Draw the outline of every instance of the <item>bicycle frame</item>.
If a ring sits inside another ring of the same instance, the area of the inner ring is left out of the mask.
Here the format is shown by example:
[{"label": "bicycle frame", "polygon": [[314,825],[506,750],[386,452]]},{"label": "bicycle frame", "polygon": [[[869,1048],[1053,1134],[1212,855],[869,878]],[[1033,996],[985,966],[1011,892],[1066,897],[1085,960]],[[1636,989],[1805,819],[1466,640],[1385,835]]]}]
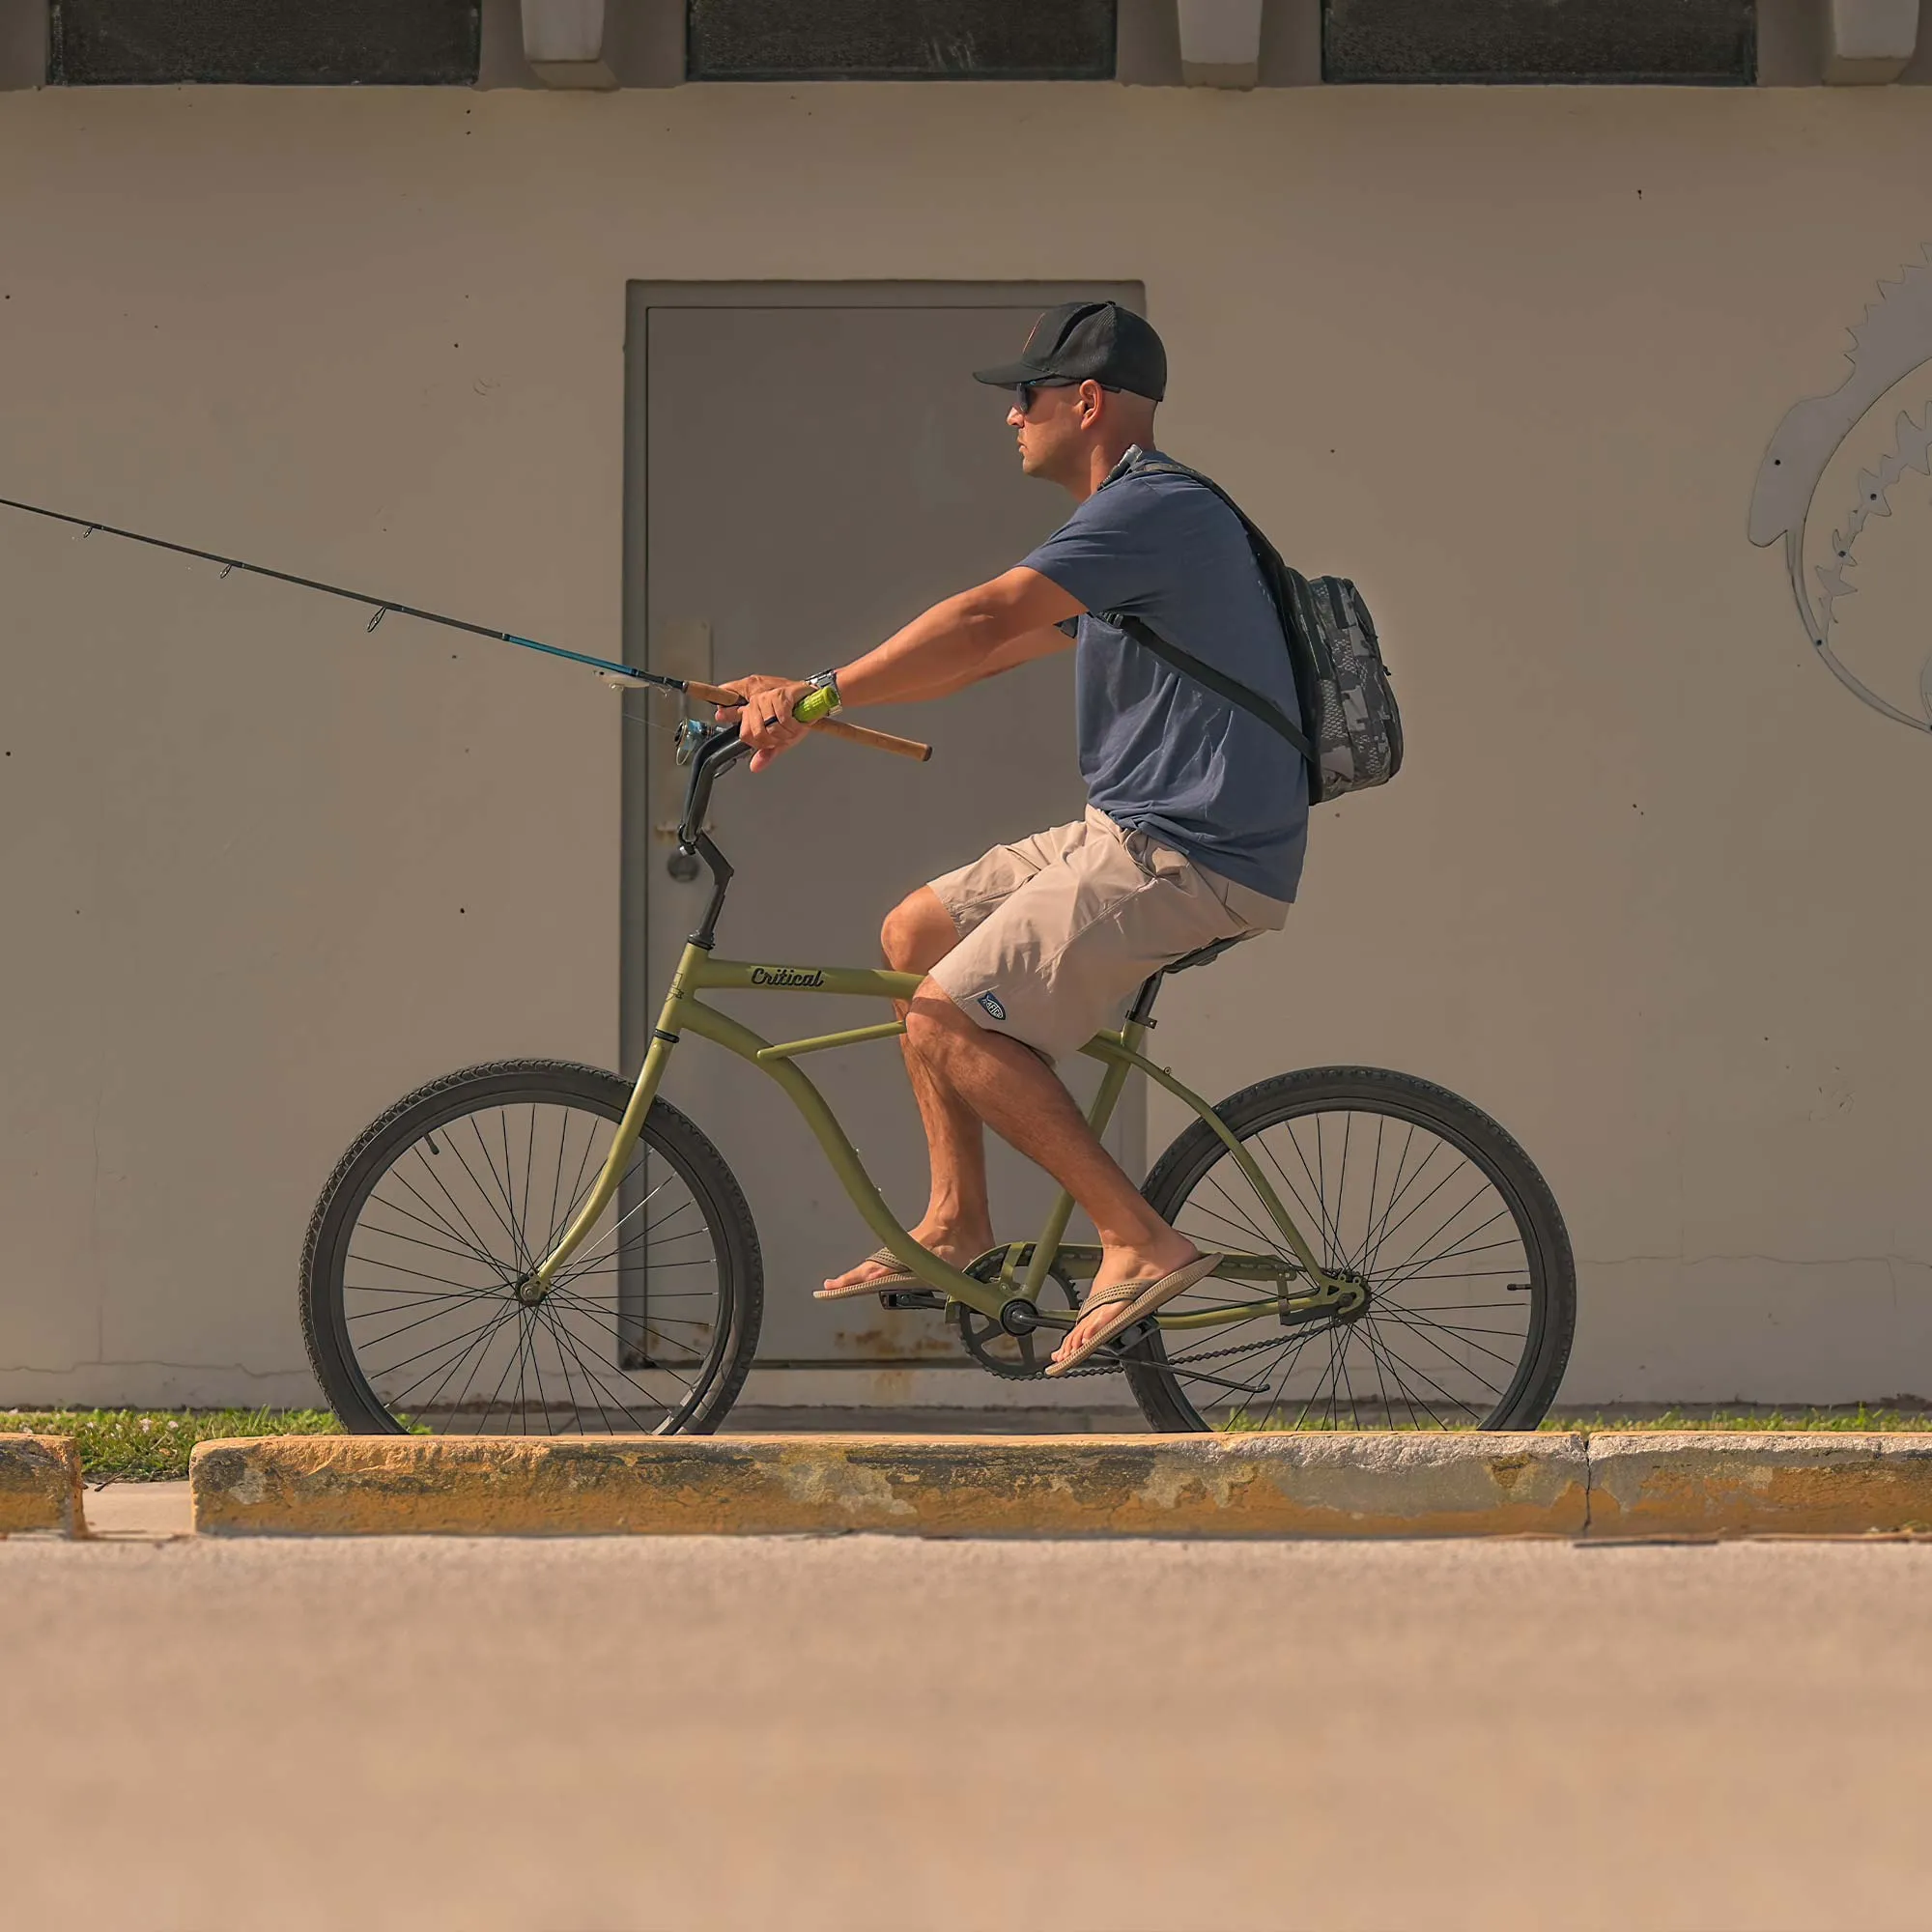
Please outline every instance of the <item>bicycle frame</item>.
[{"label": "bicycle frame", "polygon": [[[895,1037],[906,1032],[901,1019],[789,1041],[772,1042],[697,997],[706,990],[803,990],[903,1002],[914,996],[922,977],[880,969],[758,963],[713,958],[713,937],[733,871],[702,828],[715,777],[749,753],[732,726],[716,729],[689,724],[694,767],[680,831],[680,848],[704,862],[714,880],[709,909],[684,949],[624,1116],[587,1199],[523,1286],[538,1300],[616,1195],[671,1054],[687,1031],[725,1048],[768,1073],[797,1106],[858,1212],[879,1241],[930,1292],[1005,1324],[1015,1302],[1023,1302],[1028,1325],[1071,1325],[1076,1316],[1038,1308],[1038,1293],[1050,1272],[1092,1276],[1100,1251],[1063,1240],[1076,1203],[1063,1190],[1037,1240],[1010,1244],[995,1281],[970,1277],[923,1246],[895,1220],[826,1100],[795,1061],[815,1052]],[[1186,1104],[1223,1141],[1277,1228],[1288,1253],[1231,1255],[1214,1277],[1273,1283],[1273,1294],[1155,1317],[1163,1328],[1187,1329],[1244,1320],[1273,1309],[1286,1323],[1362,1306],[1366,1293],[1352,1274],[1325,1270],[1256,1161],[1208,1102],[1142,1053],[1158,975],[1149,980],[1120,1031],[1099,1033],[1081,1050],[1107,1067],[1087,1119],[1097,1135],[1107,1126],[1130,1072],[1138,1070]]]},{"label": "bicycle frame", "polygon": [[[598,1179],[569,1227],[533,1272],[532,1287],[544,1288],[581,1243],[615,1195],[672,1051],[686,1032],[714,1042],[764,1070],[795,1103],[863,1220],[879,1241],[931,1291],[997,1321],[1016,1294],[1037,1307],[1039,1290],[1056,1264],[1074,1276],[1091,1275],[1099,1251],[1063,1242],[1075,1202],[1062,1191],[1036,1241],[1009,1246],[999,1279],[986,1282],[965,1274],[917,1242],[893,1215],[828,1103],[796,1061],[811,1053],[895,1037],[906,1031],[900,1019],[790,1041],[771,1041],[698,998],[706,990],[769,991],[803,990],[893,1001],[910,1000],[922,977],[884,970],[758,963],[715,958],[695,940],[684,949],[642,1067]],[[1081,1051],[1107,1066],[1087,1117],[1096,1135],[1105,1131],[1130,1072],[1138,1070],[1189,1106],[1224,1141],[1278,1229],[1293,1262],[1278,1254],[1234,1255],[1216,1277],[1275,1282],[1274,1295],[1158,1318],[1164,1327],[1190,1328],[1247,1319],[1270,1306],[1294,1319],[1339,1309],[1355,1296],[1354,1284],[1324,1269],[1262,1170],[1207,1101],[1140,1051],[1148,1026],[1131,1015],[1120,1031],[1098,1033]],[[1039,1321],[1069,1325],[1074,1317],[1038,1310]],[[1289,1291],[1296,1278],[1307,1284],[1299,1294]]]}]

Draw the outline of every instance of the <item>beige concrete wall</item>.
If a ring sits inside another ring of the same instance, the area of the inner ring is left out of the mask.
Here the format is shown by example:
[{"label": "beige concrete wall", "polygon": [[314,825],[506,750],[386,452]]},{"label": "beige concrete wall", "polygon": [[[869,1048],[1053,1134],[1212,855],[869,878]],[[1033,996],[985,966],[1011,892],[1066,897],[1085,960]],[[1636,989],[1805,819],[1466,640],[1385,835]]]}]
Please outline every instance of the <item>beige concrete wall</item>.
[{"label": "beige concrete wall", "polygon": [[[1931,233],[1932,121],[1922,91],[1281,90],[1253,95],[967,86],[698,89],[611,96],[141,91],[0,97],[0,488],[603,650],[618,636],[622,288],[627,277],[1141,277],[1177,368],[1165,441],[1222,476],[1300,562],[1357,576],[1383,624],[1414,747],[1395,788],[1320,814],[1301,911],[1288,932],[1174,988],[1159,1042],[1210,1092],[1275,1065],[1363,1059],[1437,1076],[1497,1113],[1542,1162],[1571,1218],[1584,1293],[1572,1397],[1819,1398],[1932,1390],[1925,833],[1932,743],[1862,709],[1809,658],[1777,560],[1743,535],[1756,460],[1788,404],[1839,381],[1845,324]],[[291,1291],[309,1203],[347,1137],[407,1085],[462,1061],[523,1051],[614,1057],[617,738],[611,697],[585,676],[390,619],[372,639],[348,608],[10,518],[0,522],[0,1400],[284,1398],[306,1390]],[[1924,489],[1901,494],[1888,569],[1924,570]]]}]

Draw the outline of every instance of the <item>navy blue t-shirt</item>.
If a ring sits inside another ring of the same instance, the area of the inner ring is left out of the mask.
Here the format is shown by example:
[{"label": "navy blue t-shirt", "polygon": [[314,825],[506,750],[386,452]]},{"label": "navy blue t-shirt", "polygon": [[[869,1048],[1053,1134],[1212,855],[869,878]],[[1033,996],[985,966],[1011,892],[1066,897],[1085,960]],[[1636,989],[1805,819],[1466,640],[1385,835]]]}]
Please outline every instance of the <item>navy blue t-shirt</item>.
[{"label": "navy blue t-shirt", "polygon": [[1144,832],[1213,872],[1280,900],[1293,899],[1305,854],[1308,799],[1305,764],[1293,748],[1259,719],[1171,668],[1094,611],[1112,611],[1138,616],[1163,637],[1270,700],[1298,724],[1299,708],[1281,623],[1240,523],[1213,494],[1188,477],[1135,469],[1154,453],[1130,449],[1100,488],[1022,562],[1077,598],[1088,611],[1077,619],[1076,694],[1080,765],[1092,804],[1123,827]]}]

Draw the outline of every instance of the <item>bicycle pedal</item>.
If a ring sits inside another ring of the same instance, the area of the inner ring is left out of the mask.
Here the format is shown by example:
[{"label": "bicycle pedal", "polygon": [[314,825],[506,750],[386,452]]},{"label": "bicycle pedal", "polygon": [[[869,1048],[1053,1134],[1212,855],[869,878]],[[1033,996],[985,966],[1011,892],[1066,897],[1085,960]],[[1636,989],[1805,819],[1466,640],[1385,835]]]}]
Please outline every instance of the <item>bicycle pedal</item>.
[{"label": "bicycle pedal", "polygon": [[879,1300],[884,1308],[890,1310],[944,1310],[945,1298],[933,1291],[924,1289],[910,1290],[900,1289],[880,1292]]}]

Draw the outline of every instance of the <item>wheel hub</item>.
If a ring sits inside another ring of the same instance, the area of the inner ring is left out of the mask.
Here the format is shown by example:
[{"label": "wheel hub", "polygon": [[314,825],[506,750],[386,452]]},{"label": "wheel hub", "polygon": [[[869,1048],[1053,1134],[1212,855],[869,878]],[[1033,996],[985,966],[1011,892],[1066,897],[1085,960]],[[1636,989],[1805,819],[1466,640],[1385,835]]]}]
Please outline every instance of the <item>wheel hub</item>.
[{"label": "wheel hub", "polygon": [[1352,1325],[1369,1313],[1373,1298],[1370,1283],[1358,1270],[1345,1269],[1329,1270],[1332,1279],[1347,1288],[1357,1290],[1355,1297],[1337,1309],[1333,1318],[1339,1323]]},{"label": "wheel hub", "polygon": [[536,1307],[548,1298],[551,1291],[548,1285],[538,1282],[533,1273],[527,1273],[519,1277],[512,1285],[513,1297],[521,1304],[526,1307]]}]

